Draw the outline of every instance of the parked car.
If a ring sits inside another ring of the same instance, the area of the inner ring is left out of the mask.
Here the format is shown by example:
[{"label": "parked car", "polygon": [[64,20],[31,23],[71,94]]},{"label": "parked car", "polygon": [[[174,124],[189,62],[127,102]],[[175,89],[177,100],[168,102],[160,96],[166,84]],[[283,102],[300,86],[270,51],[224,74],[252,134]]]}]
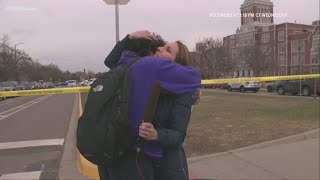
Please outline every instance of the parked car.
[{"label": "parked car", "polygon": [[260,82],[256,81],[249,81],[247,82],[240,82],[232,83],[228,83],[228,91],[231,92],[233,90],[240,90],[240,92],[251,91],[255,92],[256,94],[260,88]]},{"label": "parked car", "polygon": [[32,89],[30,90],[35,89],[39,89],[39,86],[37,82],[29,82],[28,85],[29,89]]},{"label": "parked car", "polygon": [[88,86],[88,82],[90,82],[88,80],[84,80],[84,81],[79,82],[79,86]]},{"label": "parked car", "polygon": [[77,81],[75,80],[69,80],[67,81],[68,85],[66,86],[71,87],[76,87],[77,85]]},{"label": "parked car", "polygon": [[91,78],[92,79],[89,79],[88,83],[89,87],[97,78]]},{"label": "parked car", "polygon": [[268,92],[272,92],[277,90],[278,85],[280,81],[274,81],[270,83],[269,83],[266,88]]},{"label": "parked car", "polygon": [[300,86],[301,88],[301,94],[305,96],[309,96],[312,94],[310,93],[315,93],[314,90],[314,82],[315,80],[317,85],[316,88],[316,93],[320,94],[320,80],[318,79],[309,79],[305,80],[301,80],[301,87],[300,84],[300,80],[288,80],[279,82],[278,86],[277,87],[277,91],[279,95],[283,95],[287,93],[292,93],[290,94],[296,95],[300,93]]},{"label": "parked car", "polygon": [[[0,97],[0,101],[3,100],[7,99],[4,97]],[[2,87],[0,85],[0,92],[3,91]]]},{"label": "parked car", "polygon": [[200,86],[202,87],[200,88],[212,89],[213,87],[213,85],[211,84],[204,84]]},{"label": "parked car", "polygon": [[227,89],[228,87],[228,83],[220,83],[218,84],[212,84],[212,88],[215,89]]},{"label": "parked car", "polygon": [[44,86],[46,89],[50,88],[54,88],[54,84],[51,82],[46,82],[45,81]]},{"label": "parked car", "polygon": [[3,91],[15,91],[17,86],[19,85],[17,81],[4,81],[6,82],[1,82],[0,85],[1,86]]}]

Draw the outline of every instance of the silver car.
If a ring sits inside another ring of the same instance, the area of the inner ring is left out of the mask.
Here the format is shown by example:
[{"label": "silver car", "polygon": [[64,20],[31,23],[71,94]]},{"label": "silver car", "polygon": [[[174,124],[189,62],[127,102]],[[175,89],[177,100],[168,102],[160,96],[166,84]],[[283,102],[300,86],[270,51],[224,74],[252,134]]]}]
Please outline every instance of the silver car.
[{"label": "silver car", "polygon": [[17,81],[4,81],[6,82],[1,82],[0,85],[1,86],[3,91],[12,91],[16,90],[15,88],[19,85]]},{"label": "silver car", "polygon": [[240,90],[240,92],[251,91],[255,92],[255,94],[259,90],[261,85],[260,82],[256,81],[248,81],[246,82],[242,82],[228,83],[228,91],[231,92],[233,90]]}]

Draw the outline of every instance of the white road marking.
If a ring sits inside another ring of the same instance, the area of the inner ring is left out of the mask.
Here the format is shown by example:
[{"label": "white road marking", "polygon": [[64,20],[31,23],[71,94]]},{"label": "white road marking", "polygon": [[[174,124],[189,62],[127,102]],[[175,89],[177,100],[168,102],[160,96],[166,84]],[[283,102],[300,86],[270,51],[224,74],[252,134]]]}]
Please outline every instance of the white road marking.
[{"label": "white road marking", "polygon": [[12,103],[26,98],[27,97],[17,97],[17,98],[10,100],[7,99],[6,101],[2,101],[4,102],[0,104],[0,107],[4,105]]},{"label": "white road marking", "polygon": [[39,100],[47,96],[42,96],[44,97],[40,97],[31,101],[25,103],[18,106],[12,108],[8,110],[1,112],[0,115],[2,114],[6,114],[4,113],[11,111],[15,109],[18,109],[29,104]]},{"label": "white road marking", "polygon": [[16,107],[10,109],[2,112],[0,114],[0,120],[1,120],[14,114],[35,104],[53,95],[47,95],[49,96],[44,96],[31,101]]},{"label": "white road marking", "polygon": [[10,174],[3,174],[1,177],[0,175],[0,180],[15,179],[25,179],[36,180],[40,179],[41,171],[34,171],[30,172],[25,172]]},{"label": "white road marking", "polygon": [[0,143],[0,150],[11,149],[20,148],[31,147],[48,146],[55,146],[60,145],[61,147],[64,143],[64,139],[47,139],[45,140],[38,140],[26,141],[8,142]]}]

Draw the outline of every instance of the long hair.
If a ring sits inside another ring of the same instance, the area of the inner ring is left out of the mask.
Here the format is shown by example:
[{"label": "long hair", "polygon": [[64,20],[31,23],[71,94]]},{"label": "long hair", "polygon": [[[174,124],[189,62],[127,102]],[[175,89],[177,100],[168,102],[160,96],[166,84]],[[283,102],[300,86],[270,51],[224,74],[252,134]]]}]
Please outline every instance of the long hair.
[{"label": "long hair", "polygon": [[182,65],[187,66],[189,66],[191,63],[191,56],[189,51],[187,47],[180,41],[176,41],[177,45],[178,43],[179,51],[177,55],[176,54],[175,62]]}]

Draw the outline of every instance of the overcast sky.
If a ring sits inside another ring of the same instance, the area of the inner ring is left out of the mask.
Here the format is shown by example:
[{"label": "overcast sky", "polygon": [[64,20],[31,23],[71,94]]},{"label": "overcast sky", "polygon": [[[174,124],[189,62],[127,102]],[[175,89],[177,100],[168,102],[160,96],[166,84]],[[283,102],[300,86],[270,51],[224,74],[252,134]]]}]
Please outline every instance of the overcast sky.
[{"label": "overcast sky", "polygon": [[[0,37],[5,34],[9,35],[11,46],[20,42],[24,42],[18,48],[24,50],[41,63],[46,64],[53,63],[59,66],[63,70],[68,70],[73,72],[85,69],[93,70],[95,72],[108,70],[103,63],[105,57],[112,49],[115,44],[115,10],[114,6],[105,4],[102,0],[0,0]],[[240,6],[245,0],[131,0],[126,6],[120,6],[120,39],[129,33],[137,30],[146,29],[156,32],[163,36],[168,41],[181,40],[186,43],[190,50],[194,50],[196,42],[205,37],[223,38],[225,36],[235,33],[236,28],[240,26],[240,18],[216,18],[210,17],[210,13],[240,13]],[[289,17],[283,18],[276,18],[274,23],[294,22],[306,24],[310,24],[314,21],[319,19],[319,0],[273,0],[275,13],[287,13]]]}]

